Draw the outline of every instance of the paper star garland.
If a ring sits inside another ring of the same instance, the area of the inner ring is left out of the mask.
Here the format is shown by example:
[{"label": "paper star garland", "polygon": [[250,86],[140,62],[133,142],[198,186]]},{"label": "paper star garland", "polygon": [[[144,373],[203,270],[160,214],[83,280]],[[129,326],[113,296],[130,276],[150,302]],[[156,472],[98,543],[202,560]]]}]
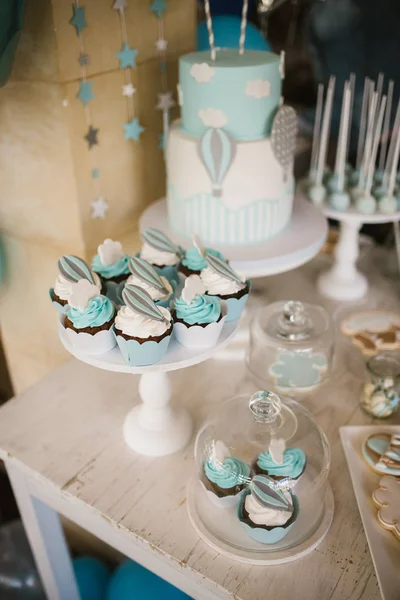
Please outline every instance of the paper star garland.
[{"label": "paper star garland", "polygon": [[135,94],[136,90],[132,84],[133,83],[129,83],[127,84],[122,86],[122,95],[126,97],[131,97]]},{"label": "paper star garland", "polygon": [[92,178],[94,179],[98,179],[100,175],[99,169],[97,168],[93,168],[92,171]]},{"label": "paper star garland", "polygon": [[89,65],[88,64],[88,54],[82,53],[79,56],[78,61],[81,67]]},{"label": "paper star garland", "polygon": [[73,16],[70,21],[71,25],[75,26],[76,32],[78,36],[80,35],[83,28],[87,27],[87,24],[85,18],[85,8],[83,7],[79,7],[75,4],[73,4]]},{"label": "paper star garland", "polygon": [[135,67],[136,65],[135,61],[138,51],[130,48],[128,43],[125,42],[121,51],[116,54],[120,62],[120,70],[128,67]]},{"label": "paper star garland", "polygon": [[137,118],[133,118],[129,123],[124,124],[125,134],[125,139],[131,139],[137,142],[145,129],[140,124]]},{"label": "paper star garland", "polygon": [[158,39],[155,44],[156,45],[156,49],[160,52],[164,52],[168,49],[167,48],[168,41],[162,38],[160,39]]},{"label": "paper star garland", "polygon": [[166,0],[153,0],[152,5],[151,3],[150,9],[153,13],[157,15],[158,18],[161,18],[163,16],[163,12],[167,9],[167,5],[165,1]]},{"label": "paper star garland", "polygon": [[109,207],[103,196],[100,195],[95,201],[93,201],[91,205],[92,209],[91,218],[94,219],[102,218],[103,220],[105,217],[105,215]]},{"label": "paper star garland", "polygon": [[94,82],[86,82],[82,80],[80,82],[80,88],[77,97],[81,100],[85,107],[87,106],[90,101],[94,98],[94,95],[92,89],[92,83]]},{"label": "paper star garland", "polygon": [[88,142],[88,146],[90,150],[93,146],[98,144],[98,140],[97,138],[99,130],[99,129],[95,128],[94,129],[92,125],[90,125],[87,133],[84,137],[84,139]]},{"label": "paper star garland", "polygon": [[165,111],[167,111],[175,105],[175,103],[172,97],[172,92],[168,92],[164,93],[159,93],[158,96],[158,103],[156,107],[156,108]]},{"label": "paper star garland", "polygon": [[115,0],[113,7],[114,10],[118,10],[123,11],[127,6],[127,1],[125,0]]}]

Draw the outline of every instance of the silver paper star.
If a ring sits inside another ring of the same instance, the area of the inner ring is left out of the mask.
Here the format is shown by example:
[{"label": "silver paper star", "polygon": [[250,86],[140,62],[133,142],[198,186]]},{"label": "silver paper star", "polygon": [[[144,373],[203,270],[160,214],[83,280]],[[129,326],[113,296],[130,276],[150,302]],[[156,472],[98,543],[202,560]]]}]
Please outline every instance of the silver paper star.
[{"label": "silver paper star", "polygon": [[122,95],[126,97],[131,97],[135,94],[136,90],[132,84],[133,83],[129,83],[127,84],[122,86]]},{"label": "silver paper star", "polygon": [[126,0],[115,0],[114,4],[113,5],[113,9],[123,11],[125,7],[126,8],[128,4]]},{"label": "silver paper star", "polygon": [[160,52],[164,52],[167,50],[167,46],[168,44],[167,40],[160,38],[162,39],[158,39],[155,44],[158,51]]},{"label": "silver paper star", "polygon": [[156,107],[156,108],[161,110],[166,111],[173,107],[175,103],[172,97],[172,92],[165,92],[167,93],[162,93],[158,94],[158,103]]},{"label": "silver paper star", "polygon": [[92,210],[91,217],[93,219],[97,219],[99,218],[104,219],[107,211],[109,207],[103,196],[100,195],[96,200],[91,203]]}]

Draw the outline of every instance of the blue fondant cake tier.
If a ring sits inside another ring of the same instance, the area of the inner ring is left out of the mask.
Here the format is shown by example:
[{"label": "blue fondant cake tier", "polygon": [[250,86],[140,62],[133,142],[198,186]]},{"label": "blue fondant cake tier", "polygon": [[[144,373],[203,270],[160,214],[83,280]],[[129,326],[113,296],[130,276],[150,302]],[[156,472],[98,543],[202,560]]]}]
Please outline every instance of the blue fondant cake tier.
[{"label": "blue fondant cake tier", "polygon": [[270,134],[273,118],[279,105],[281,94],[281,80],[280,57],[274,53],[263,51],[247,51],[241,56],[237,50],[218,50],[216,60],[212,62],[209,51],[191,53],[181,57],[179,61],[179,71],[182,129],[191,136],[200,137],[209,127],[222,128],[230,134],[234,139],[248,141],[264,138]]}]

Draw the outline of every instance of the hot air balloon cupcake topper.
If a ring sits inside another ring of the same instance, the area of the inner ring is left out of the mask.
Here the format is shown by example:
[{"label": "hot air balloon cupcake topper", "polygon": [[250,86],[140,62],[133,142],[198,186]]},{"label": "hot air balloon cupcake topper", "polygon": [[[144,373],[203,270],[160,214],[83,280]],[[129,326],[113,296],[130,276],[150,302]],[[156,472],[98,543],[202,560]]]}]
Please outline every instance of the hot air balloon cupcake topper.
[{"label": "hot air balloon cupcake topper", "polygon": [[274,119],[271,135],[271,143],[274,154],[277,160],[283,168],[284,172],[284,180],[286,183],[293,164],[297,130],[297,118],[295,110],[291,107],[282,105],[278,110]]},{"label": "hot air balloon cupcake topper", "polygon": [[236,143],[232,137],[222,128],[209,127],[198,141],[198,154],[210,178],[212,185],[212,193],[214,197],[221,197],[223,194],[223,182],[228,172],[234,161],[236,153]]}]

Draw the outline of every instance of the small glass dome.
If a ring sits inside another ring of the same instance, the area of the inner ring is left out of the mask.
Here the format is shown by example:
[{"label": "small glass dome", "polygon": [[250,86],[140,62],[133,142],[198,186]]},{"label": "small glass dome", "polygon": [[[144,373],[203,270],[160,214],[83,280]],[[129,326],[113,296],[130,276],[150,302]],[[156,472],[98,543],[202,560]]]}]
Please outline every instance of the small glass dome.
[{"label": "small glass dome", "polygon": [[293,301],[273,303],[260,309],[255,315],[251,324],[250,346],[247,357],[248,368],[257,385],[263,386],[281,393],[290,393],[290,395],[310,392],[326,381],[332,370],[334,347],[334,328],[326,310],[320,306]]},{"label": "small glass dome", "polygon": [[203,537],[235,555],[248,552],[264,555],[296,547],[315,532],[324,517],[330,457],[329,445],[325,435],[312,416],[303,406],[291,399],[280,398],[275,393],[262,390],[250,396],[245,394],[234,398],[224,403],[215,418],[204,425],[197,437],[195,445],[196,481],[192,483],[191,501],[194,506],[190,507],[192,522]]}]

